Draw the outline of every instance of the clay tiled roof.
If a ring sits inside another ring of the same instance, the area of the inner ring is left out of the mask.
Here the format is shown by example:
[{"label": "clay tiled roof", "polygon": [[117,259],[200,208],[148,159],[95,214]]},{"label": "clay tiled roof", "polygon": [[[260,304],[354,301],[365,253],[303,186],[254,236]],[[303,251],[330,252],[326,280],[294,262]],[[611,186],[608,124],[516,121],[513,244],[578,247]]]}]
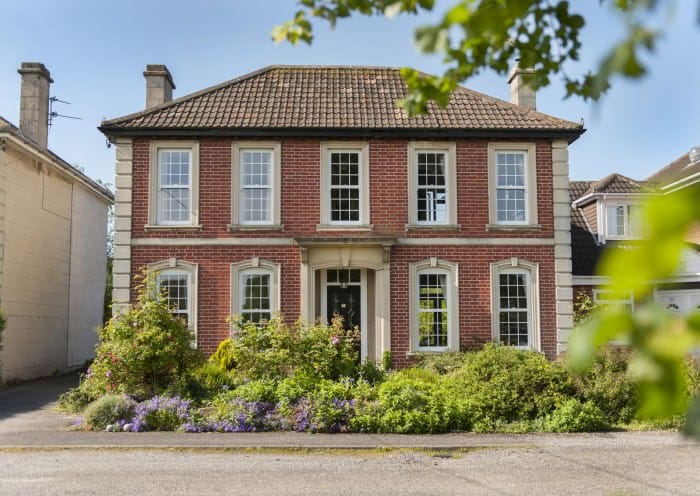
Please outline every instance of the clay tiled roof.
[{"label": "clay tiled roof", "polygon": [[649,177],[647,181],[662,187],[689,177],[692,175],[700,173],[700,161],[691,164],[689,153],[686,153]]},{"label": "clay tiled roof", "polygon": [[528,131],[534,134],[559,133],[572,141],[584,131],[581,124],[560,119],[461,87],[454,92],[447,108],[441,109],[431,104],[428,115],[410,118],[396,106],[396,101],[405,96],[406,86],[397,68],[359,67],[271,66],[167,103],[155,108],[103,122],[100,129],[106,133],[116,134],[136,130],[230,130],[253,129],[282,130],[302,129],[409,130],[487,130]]},{"label": "clay tiled roof", "polygon": [[[571,215],[571,234],[572,256],[572,274],[577,275],[593,275],[601,252],[602,248],[596,241],[593,233],[591,233],[580,208],[572,208]],[[590,192],[591,185],[597,183],[594,181],[570,181],[570,197],[572,202]]]}]

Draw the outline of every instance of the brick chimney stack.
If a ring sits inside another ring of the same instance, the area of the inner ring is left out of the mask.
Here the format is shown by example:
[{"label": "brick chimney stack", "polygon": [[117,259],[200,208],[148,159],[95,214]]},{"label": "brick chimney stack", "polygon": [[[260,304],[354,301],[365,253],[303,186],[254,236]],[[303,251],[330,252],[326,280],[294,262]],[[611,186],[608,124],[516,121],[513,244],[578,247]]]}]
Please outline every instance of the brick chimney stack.
[{"label": "brick chimney stack", "polygon": [[511,72],[507,81],[510,86],[511,103],[530,109],[536,110],[536,92],[527,83],[534,73],[533,69],[521,69],[518,62]]},{"label": "brick chimney stack", "polygon": [[19,126],[23,135],[46,149],[48,140],[49,96],[49,88],[52,81],[50,73],[43,64],[35,62],[23,62],[18,72],[22,77],[21,86]]},{"label": "brick chimney stack", "polygon": [[155,64],[148,64],[146,70],[143,74],[146,79],[146,109],[150,109],[172,100],[172,92],[175,87],[172,77],[168,69],[165,65]]}]

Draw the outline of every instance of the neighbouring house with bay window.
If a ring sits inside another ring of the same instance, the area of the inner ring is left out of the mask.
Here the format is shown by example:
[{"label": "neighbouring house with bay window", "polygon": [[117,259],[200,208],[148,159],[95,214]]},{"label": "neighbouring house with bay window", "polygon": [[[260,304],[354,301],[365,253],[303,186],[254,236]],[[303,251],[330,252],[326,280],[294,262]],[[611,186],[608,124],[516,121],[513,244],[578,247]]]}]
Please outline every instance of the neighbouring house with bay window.
[{"label": "neighbouring house with bay window", "polygon": [[[599,305],[617,304],[635,308],[635,295],[630,292],[616,293],[605,287],[609,279],[597,270],[599,260],[606,249],[614,247],[633,250],[636,243],[643,239],[643,231],[641,211],[644,201],[658,195],[671,194],[685,188],[697,188],[700,183],[700,147],[694,147],[689,152],[658,171],[644,181],[637,181],[616,173],[612,174],[598,181],[574,181],[570,182],[572,205],[572,254],[574,294],[586,293]],[[700,309],[700,224],[695,223],[686,235],[687,246],[683,252],[678,272],[674,277],[658,281],[649,281],[654,285],[653,298],[671,312],[679,314],[686,314]]]},{"label": "neighbouring house with bay window", "polygon": [[391,352],[394,366],[406,366],[417,353],[466,349],[490,341],[539,350],[554,358],[564,348],[572,322],[572,299],[568,146],[584,132],[581,125],[536,112],[534,94],[522,81],[522,70],[511,73],[512,103],[459,87],[446,108],[431,107],[429,114],[411,119],[395,105],[407,92],[397,68],[366,67],[271,66],[172,101],[173,78],[164,65],[148,65],[146,110],[103,122],[100,129],[116,147],[116,178],[114,292],[117,312],[135,301],[134,276],[144,268],[154,272],[174,309],[194,330],[198,347],[209,353],[232,332],[226,316],[233,315],[258,323],[280,311],[289,322],[301,317],[309,322],[341,315],[345,326],[360,328],[362,359],[380,360],[385,352]]}]

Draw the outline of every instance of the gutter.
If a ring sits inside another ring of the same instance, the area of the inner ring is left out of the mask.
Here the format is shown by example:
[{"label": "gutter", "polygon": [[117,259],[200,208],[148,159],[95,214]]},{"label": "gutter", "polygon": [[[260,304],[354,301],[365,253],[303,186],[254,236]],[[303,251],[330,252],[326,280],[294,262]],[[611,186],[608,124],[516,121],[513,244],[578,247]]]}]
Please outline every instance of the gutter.
[{"label": "gutter", "polygon": [[533,129],[512,130],[496,129],[400,128],[274,128],[182,128],[122,127],[103,125],[98,127],[100,131],[111,139],[117,137],[136,137],[140,136],[157,137],[191,137],[195,136],[220,137],[279,137],[298,138],[302,137],[337,138],[412,138],[416,139],[475,138],[500,138],[521,139],[525,138],[566,139],[570,145],[587,130],[583,129],[575,130],[541,130]]}]

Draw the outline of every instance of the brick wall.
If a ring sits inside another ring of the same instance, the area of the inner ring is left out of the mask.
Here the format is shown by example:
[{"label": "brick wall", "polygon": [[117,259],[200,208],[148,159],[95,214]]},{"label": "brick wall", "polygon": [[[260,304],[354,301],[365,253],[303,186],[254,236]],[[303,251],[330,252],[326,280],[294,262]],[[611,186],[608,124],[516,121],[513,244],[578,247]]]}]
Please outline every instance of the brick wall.
[{"label": "brick wall", "polygon": [[[332,232],[320,233],[315,229],[320,219],[320,139],[286,139],[281,142],[282,186],[281,231],[229,231],[231,195],[231,139],[200,139],[199,217],[202,230],[195,232],[162,231],[152,232],[144,230],[148,217],[149,139],[134,139],[133,154],[133,185],[132,238],[290,238],[298,236],[348,237],[373,235],[407,238],[552,238],[554,234],[553,219],[552,152],[551,143],[545,140],[537,141],[537,181],[538,219],[541,229],[530,231],[489,231],[487,151],[488,140],[461,140],[457,142],[457,208],[460,230],[434,230],[407,231],[408,214],[407,140],[370,140],[370,221],[373,225],[372,233]],[[543,350],[551,357],[555,357],[557,346],[554,270],[554,250],[552,246],[485,246],[393,246],[391,254],[391,346],[395,365],[404,366],[411,362],[408,352],[408,264],[433,256],[459,264],[460,341],[462,348],[470,348],[491,339],[490,263],[514,256],[540,265],[540,325]],[[230,312],[230,264],[257,257],[281,264],[281,309],[288,320],[294,321],[300,313],[300,249],[294,246],[131,246],[131,277],[147,264],[173,257],[199,265],[198,310],[198,343],[207,354],[214,351],[219,342],[228,336],[228,327],[225,321]],[[136,294],[132,288],[132,302]]]},{"label": "brick wall", "polygon": [[[232,139],[201,139],[199,150],[200,186],[199,218],[202,229],[198,232],[145,232],[144,227],[148,222],[149,139],[134,139],[132,237],[284,237],[317,235],[316,227],[320,220],[320,141],[316,139],[282,139],[282,163],[281,221],[285,229],[272,232],[268,230],[228,232],[231,214],[231,157]],[[412,237],[508,237],[549,238],[553,237],[552,192],[552,160],[551,143],[542,140],[537,142],[537,179],[538,221],[542,228],[534,231],[486,231],[485,226],[489,224],[488,205],[487,140],[461,140],[457,142],[457,220],[462,230],[447,231],[435,230],[406,231],[408,213],[407,140],[371,140],[369,148],[370,162],[370,221],[373,226],[373,234]]]}]

